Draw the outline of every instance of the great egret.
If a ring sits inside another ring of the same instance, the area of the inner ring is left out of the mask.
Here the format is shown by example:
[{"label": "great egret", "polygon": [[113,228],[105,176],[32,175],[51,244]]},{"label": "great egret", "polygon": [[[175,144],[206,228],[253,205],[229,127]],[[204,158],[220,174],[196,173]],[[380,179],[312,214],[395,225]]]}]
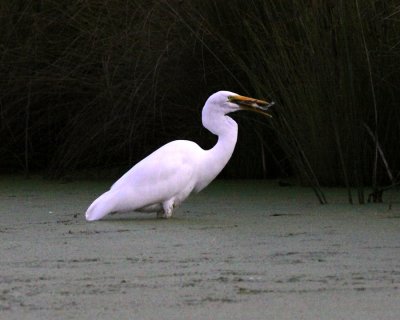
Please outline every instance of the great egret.
[{"label": "great egret", "polygon": [[157,212],[157,217],[170,218],[175,208],[180,204],[193,192],[198,192],[205,188],[221,171],[225,166],[233,153],[237,139],[238,126],[236,122],[226,114],[241,110],[250,110],[270,116],[266,111],[274,103],[243,96],[227,91],[220,91],[211,95],[207,100],[202,111],[202,122],[203,126],[218,137],[218,141],[214,147],[209,150],[204,150],[195,143],[187,140],[179,140],[173,141],[163,146],[139,162],[113,184],[109,191],[105,192],[92,203],[86,212],[86,220],[91,221],[98,220],[110,213],[115,212],[135,211],[144,212]]}]

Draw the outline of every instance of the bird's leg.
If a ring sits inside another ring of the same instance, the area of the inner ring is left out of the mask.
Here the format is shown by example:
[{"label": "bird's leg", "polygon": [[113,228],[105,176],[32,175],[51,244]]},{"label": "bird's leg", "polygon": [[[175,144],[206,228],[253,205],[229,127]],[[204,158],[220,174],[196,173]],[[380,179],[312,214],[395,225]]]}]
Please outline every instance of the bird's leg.
[{"label": "bird's leg", "polygon": [[173,198],[167,201],[162,204],[163,208],[161,211],[157,212],[157,218],[164,218],[166,219],[171,218],[175,207],[174,201],[175,199]]}]

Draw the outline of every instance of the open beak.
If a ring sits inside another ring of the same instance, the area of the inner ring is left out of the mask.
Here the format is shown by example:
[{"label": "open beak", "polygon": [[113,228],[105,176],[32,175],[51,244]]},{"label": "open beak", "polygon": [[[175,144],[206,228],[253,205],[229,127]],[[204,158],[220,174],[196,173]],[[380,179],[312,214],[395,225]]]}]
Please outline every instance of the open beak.
[{"label": "open beak", "polygon": [[267,110],[276,103],[272,102],[269,102],[262,100],[257,99],[239,95],[228,96],[228,100],[232,103],[238,104],[241,110],[246,110],[256,112],[264,115],[269,117],[273,117],[267,112]]}]

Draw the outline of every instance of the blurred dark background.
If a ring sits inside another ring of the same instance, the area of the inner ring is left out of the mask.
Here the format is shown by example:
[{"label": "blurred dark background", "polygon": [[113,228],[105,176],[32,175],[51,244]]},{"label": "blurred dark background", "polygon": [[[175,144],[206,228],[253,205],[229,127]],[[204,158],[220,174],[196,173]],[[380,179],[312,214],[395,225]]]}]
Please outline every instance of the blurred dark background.
[{"label": "blurred dark background", "polygon": [[216,138],[201,127],[201,109],[207,97],[215,91],[226,89],[242,94],[276,101],[271,122],[257,115],[244,113],[232,115],[239,123],[239,141],[233,157],[221,176],[227,178],[258,178],[295,177],[299,182],[316,187],[336,185],[355,187],[387,185],[396,183],[399,174],[400,102],[400,8],[398,1],[321,1],[286,0],[216,1],[73,0],[66,2],[51,0],[0,1],[0,172],[41,173],[48,177],[57,178],[78,173],[91,177],[106,175],[116,177],[136,162],[166,142],[177,139],[191,139],[207,149],[216,142]]}]

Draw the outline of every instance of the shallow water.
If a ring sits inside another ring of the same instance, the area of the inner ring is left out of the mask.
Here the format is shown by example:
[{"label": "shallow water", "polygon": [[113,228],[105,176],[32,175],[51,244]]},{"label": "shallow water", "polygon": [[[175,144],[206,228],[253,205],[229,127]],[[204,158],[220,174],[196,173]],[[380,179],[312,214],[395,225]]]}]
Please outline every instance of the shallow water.
[{"label": "shallow water", "polygon": [[109,186],[111,182],[78,182],[61,184],[37,179],[25,180],[18,178],[0,177],[0,319],[264,319],[398,319],[400,312],[400,194],[396,191],[386,196],[388,203],[359,206],[346,204],[343,191],[338,189],[327,190],[328,197],[336,203],[325,206],[319,205],[310,189],[294,187],[278,187],[276,182],[244,181],[217,181],[200,194],[188,199],[170,220],[157,220],[154,215],[136,213],[112,216],[100,222],[88,223],[84,220],[84,212],[91,201]]}]

